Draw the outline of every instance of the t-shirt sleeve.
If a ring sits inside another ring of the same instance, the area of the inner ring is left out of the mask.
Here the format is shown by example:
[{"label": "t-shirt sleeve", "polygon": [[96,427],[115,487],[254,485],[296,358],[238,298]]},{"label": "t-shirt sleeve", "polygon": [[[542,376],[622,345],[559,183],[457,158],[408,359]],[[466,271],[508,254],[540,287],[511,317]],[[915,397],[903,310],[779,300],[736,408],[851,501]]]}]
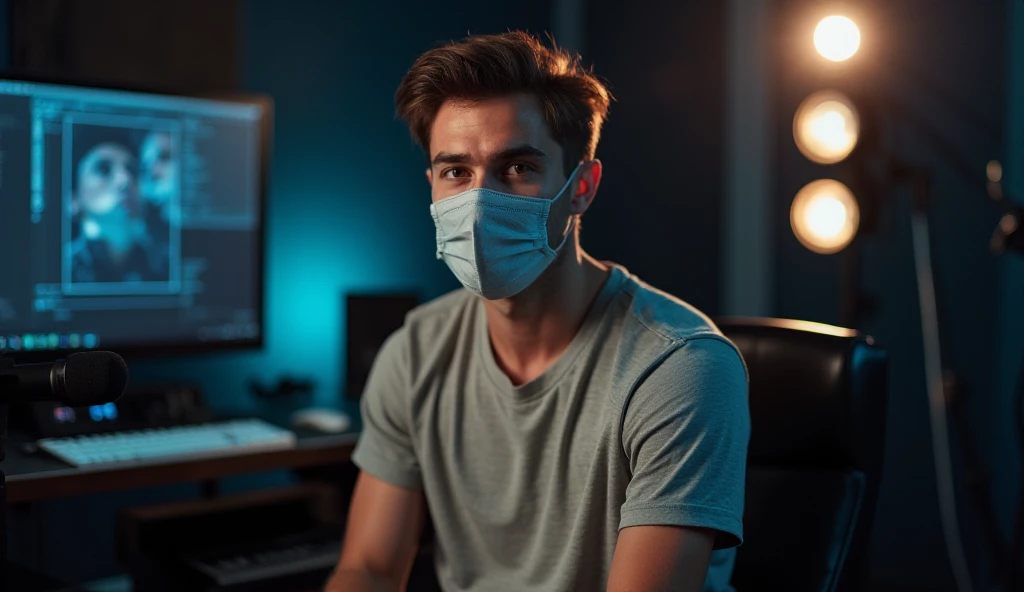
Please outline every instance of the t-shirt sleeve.
[{"label": "t-shirt sleeve", "polygon": [[413,444],[410,415],[410,392],[408,338],[405,329],[400,329],[388,338],[375,359],[362,396],[361,409],[363,428],[352,457],[353,462],[362,470],[386,482],[408,489],[422,489],[420,467]]},{"label": "t-shirt sleeve", "polygon": [[627,404],[622,431],[623,448],[629,460],[632,477],[627,487],[625,503],[621,506],[619,528],[642,525],[671,525],[709,528],[717,531],[715,549],[735,546],[741,543],[746,459],[750,430],[746,368],[737,350],[726,339],[707,337],[693,339],[672,353],[639,385]]}]

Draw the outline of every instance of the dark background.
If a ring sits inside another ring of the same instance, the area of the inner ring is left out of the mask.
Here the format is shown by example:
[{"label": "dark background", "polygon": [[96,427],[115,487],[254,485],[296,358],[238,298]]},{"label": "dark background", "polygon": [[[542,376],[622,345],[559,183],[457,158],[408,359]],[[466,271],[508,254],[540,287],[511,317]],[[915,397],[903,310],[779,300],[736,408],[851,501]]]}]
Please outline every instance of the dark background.
[{"label": "dark background", "polygon": [[[130,361],[134,380],[199,379],[217,412],[256,410],[244,386],[248,378],[270,381],[285,373],[316,379],[318,403],[336,403],[344,380],[343,293],[411,289],[427,300],[457,286],[443,264],[435,260],[424,160],[393,113],[392,92],[416,56],[440,41],[519,28],[540,34],[554,27],[550,1],[342,2],[247,0],[216,2],[68,2],[4,0],[0,14],[13,16],[0,33],[0,64],[26,72],[183,90],[241,90],[272,95],[276,111],[268,219],[266,349],[256,352]],[[857,3],[866,53],[859,66],[829,76],[799,57],[810,30],[800,24],[825,4],[808,0],[771,1],[771,147],[774,157],[774,315],[838,324],[841,256],[818,256],[801,247],[788,228],[788,203],[802,184],[828,173],[802,159],[789,136],[791,116],[803,96],[826,85],[852,89],[902,105],[909,115],[891,127],[889,141],[899,157],[930,167],[935,175],[932,229],[946,364],[964,384],[966,429],[953,429],[955,443],[973,442],[994,485],[991,501],[1005,530],[1011,523],[1020,456],[1009,418],[1012,384],[1020,353],[1024,267],[1019,260],[997,260],[986,248],[999,214],[983,195],[984,163],[1006,156],[1007,182],[1024,186],[1024,71],[1023,25],[1010,0],[873,0]],[[725,170],[727,2],[656,0],[642,3],[584,0],[582,55],[617,95],[598,150],[606,170],[599,196],[585,218],[581,241],[594,256],[619,262],[646,281],[715,315],[722,312],[720,251]],[[876,235],[857,238],[862,254],[862,286],[877,306],[859,325],[892,353],[887,466],[872,540],[870,589],[953,590],[938,517],[920,342],[920,319],[912,259],[907,195],[896,191],[878,196],[882,214]],[[112,516],[118,507],[193,496],[197,487],[182,486],[48,502],[16,510],[11,533],[12,556],[77,581],[113,573]],[[989,567],[974,507],[960,490],[961,522],[979,590]],[[227,492],[288,481],[284,473],[226,480]],[[126,32],[118,44],[103,33],[112,29]]]}]

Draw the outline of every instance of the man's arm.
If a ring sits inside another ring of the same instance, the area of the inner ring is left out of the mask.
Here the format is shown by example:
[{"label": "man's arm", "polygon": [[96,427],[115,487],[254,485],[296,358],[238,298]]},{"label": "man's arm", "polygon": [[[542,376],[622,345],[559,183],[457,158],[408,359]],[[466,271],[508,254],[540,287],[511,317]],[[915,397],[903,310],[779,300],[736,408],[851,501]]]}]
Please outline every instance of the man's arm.
[{"label": "man's arm", "polygon": [[619,533],[607,587],[608,592],[669,592],[700,592],[704,583],[714,542],[714,532],[707,529],[673,526],[634,526],[622,529]]},{"label": "man's arm", "polygon": [[399,591],[404,589],[417,549],[425,518],[425,500],[422,491],[402,488],[383,481],[365,472],[360,472],[350,507],[347,528],[339,564],[326,586],[325,592],[358,592]]},{"label": "man's arm", "polygon": [[[694,338],[671,354],[638,386],[623,413],[622,448],[630,462],[631,476],[620,511],[619,536],[609,579],[609,591],[701,590],[705,583],[713,547],[734,547],[741,542],[745,467],[750,428],[745,367],[737,351],[729,342],[717,337]],[[727,580],[729,574],[718,572],[715,581]]]}]

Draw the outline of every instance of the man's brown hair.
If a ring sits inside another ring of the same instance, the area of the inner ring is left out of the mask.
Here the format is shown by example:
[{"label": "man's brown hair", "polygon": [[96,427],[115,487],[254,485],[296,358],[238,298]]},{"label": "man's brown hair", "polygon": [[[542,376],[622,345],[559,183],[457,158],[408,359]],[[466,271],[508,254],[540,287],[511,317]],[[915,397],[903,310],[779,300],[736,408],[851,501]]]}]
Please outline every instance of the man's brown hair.
[{"label": "man's brown hair", "polygon": [[503,34],[473,36],[432,49],[419,57],[402,80],[395,97],[398,116],[408,124],[413,137],[429,158],[430,132],[438,111],[446,101],[472,101],[525,92],[538,98],[553,138],[563,147],[563,165],[567,175],[582,161],[594,159],[602,124],[607,115],[611,95],[602,82],[580,65],[578,57],[556,46],[548,48],[536,38],[522,31],[511,31]]}]

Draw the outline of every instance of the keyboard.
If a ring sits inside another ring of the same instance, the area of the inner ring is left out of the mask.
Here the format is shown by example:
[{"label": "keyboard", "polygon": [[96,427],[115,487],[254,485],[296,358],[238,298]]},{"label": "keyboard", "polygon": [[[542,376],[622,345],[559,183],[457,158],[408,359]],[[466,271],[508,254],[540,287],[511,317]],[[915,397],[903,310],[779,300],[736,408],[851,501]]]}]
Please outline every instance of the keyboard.
[{"label": "keyboard", "polygon": [[[236,586],[258,583],[268,584],[285,579],[291,589],[300,582],[301,577],[310,576],[311,589],[322,589],[323,583],[329,573],[337,564],[340,555],[342,534],[329,529],[318,529],[305,533],[297,533],[248,544],[231,549],[204,552],[184,559],[184,563],[205,576],[221,590],[230,590]],[[281,586],[269,589],[285,589]]]},{"label": "keyboard", "polygon": [[258,419],[241,419],[228,421],[69,437],[41,439],[37,443],[40,448],[75,467],[92,467],[135,463],[148,464],[202,457],[221,456],[263,451],[294,448],[296,440],[294,433]]}]

